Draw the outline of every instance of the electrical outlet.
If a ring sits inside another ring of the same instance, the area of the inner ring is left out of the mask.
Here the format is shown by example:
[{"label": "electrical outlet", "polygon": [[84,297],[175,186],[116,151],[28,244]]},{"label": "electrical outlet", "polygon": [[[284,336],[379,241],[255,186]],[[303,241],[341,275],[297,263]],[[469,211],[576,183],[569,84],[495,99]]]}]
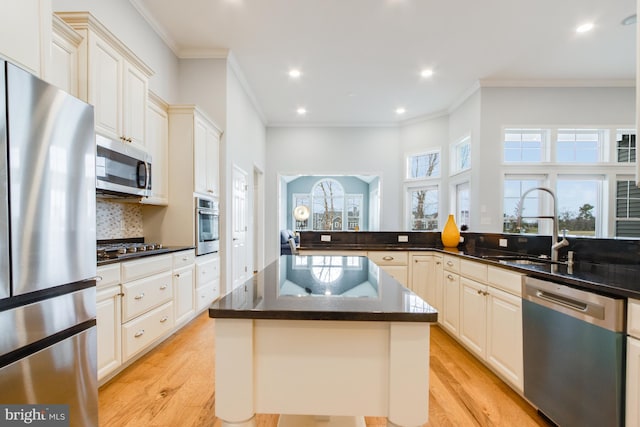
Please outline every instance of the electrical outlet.
[{"label": "electrical outlet", "polygon": [[331,240],[331,235],[321,235],[321,242],[330,242]]},{"label": "electrical outlet", "polygon": [[499,238],[499,246],[502,247],[506,247],[508,246],[507,239],[505,239],[501,238],[500,240]]},{"label": "electrical outlet", "polygon": [[399,243],[403,243],[408,242],[408,235],[398,235],[398,241]]}]

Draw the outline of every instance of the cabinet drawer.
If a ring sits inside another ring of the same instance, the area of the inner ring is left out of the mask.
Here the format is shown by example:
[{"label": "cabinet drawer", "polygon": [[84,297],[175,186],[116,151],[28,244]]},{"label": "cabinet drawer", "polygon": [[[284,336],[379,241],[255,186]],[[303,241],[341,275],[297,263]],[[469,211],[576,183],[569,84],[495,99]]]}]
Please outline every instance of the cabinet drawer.
[{"label": "cabinet drawer", "polygon": [[172,267],[170,254],[164,255],[150,256],[137,260],[124,262],[121,263],[122,283],[127,282],[166,271],[170,271]]},{"label": "cabinet drawer", "polygon": [[465,260],[460,260],[460,274],[478,280],[483,281],[487,281],[487,265],[481,263]]},{"label": "cabinet drawer", "polygon": [[460,270],[460,259],[456,257],[448,255],[444,255],[443,260],[443,268],[446,270],[455,272],[459,272]]},{"label": "cabinet drawer", "polygon": [[171,300],[173,296],[172,279],[170,271],[124,284],[122,286],[124,295],[123,300],[123,321],[127,321],[153,308]]},{"label": "cabinet drawer", "polygon": [[99,289],[115,285],[120,284],[121,280],[120,271],[120,263],[97,267],[97,274],[101,279],[97,281],[97,288]]},{"label": "cabinet drawer", "polygon": [[488,282],[493,286],[511,294],[518,296],[522,296],[522,279],[524,275],[504,269],[491,266],[488,266]]},{"label": "cabinet drawer", "polygon": [[368,257],[375,263],[381,266],[390,266],[397,265],[404,266],[408,265],[408,253],[401,251],[368,251]]},{"label": "cabinet drawer", "polygon": [[122,329],[123,351],[123,358],[127,360],[153,342],[153,341],[172,330],[174,325],[173,308],[173,303],[169,302],[127,323],[123,324]]},{"label": "cabinet drawer", "polygon": [[640,300],[628,299],[628,317],[627,319],[628,323],[628,334],[639,339],[640,339]]},{"label": "cabinet drawer", "polygon": [[219,258],[214,258],[205,261],[201,263],[200,262],[196,263],[196,268],[197,286],[201,286],[206,283],[210,283],[215,279],[219,278]]},{"label": "cabinet drawer", "polygon": [[216,290],[213,284],[207,284],[203,286],[196,289],[196,311],[200,311],[212,303],[216,298]]},{"label": "cabinet drawer", "polygon": [[177,269],[194,263],[195,259],[195,253],[192,249],[188,251],[184,251],[173,254],[173,269]]}]

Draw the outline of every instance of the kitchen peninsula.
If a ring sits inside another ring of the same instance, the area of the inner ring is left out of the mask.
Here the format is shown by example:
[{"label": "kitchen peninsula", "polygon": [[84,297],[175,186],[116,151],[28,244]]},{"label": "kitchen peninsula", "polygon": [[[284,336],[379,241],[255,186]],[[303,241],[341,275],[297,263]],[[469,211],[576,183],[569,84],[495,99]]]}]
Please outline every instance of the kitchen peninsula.
[{"label": "kitchen peninsula", "polygon": [[319,416],[342,425],[354,422],[364,425],[363,415],[387,417],[389,425],[408,426],[422,425],[428,421],[429,357],[430,324],[437,321],[437,311],[365,257],[353,256],[283,256],[244,284],[211,306],[208,315],[216,320],[216,414],[225,425],[252,426],[255,413],[281,413],[281,424],[292,424],[308,415]]}]

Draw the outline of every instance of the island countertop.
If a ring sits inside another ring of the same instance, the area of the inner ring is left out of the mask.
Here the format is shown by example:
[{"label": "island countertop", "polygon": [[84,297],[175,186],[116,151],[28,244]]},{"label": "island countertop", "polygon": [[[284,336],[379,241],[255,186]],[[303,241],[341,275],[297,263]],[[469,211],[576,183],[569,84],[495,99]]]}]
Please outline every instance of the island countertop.
[{"label": "island countertop", "polygon": [[216,318],[303,320],[380,321],[403,322],[437,322],[437,311],[414,293],[400,284],[366,257],[354,256],[304,256],[288,255],[281,257],[231,292],[210,306],[209,317]]}]

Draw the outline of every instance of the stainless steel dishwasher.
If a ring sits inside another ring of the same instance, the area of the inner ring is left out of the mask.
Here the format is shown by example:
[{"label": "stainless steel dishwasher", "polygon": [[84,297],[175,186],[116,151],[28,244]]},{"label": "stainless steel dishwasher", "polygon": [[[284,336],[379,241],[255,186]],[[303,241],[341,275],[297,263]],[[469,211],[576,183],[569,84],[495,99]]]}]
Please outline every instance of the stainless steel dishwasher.
[{"label": "stainless steel dishwasher", "polygon": [[566,427],[607,426],[624,426],[624,387],[625,341],[624,329],[625,299],[609,297],[526,276],[523,283],[523,321],[524,395],[541,412],[558,426]]}]

